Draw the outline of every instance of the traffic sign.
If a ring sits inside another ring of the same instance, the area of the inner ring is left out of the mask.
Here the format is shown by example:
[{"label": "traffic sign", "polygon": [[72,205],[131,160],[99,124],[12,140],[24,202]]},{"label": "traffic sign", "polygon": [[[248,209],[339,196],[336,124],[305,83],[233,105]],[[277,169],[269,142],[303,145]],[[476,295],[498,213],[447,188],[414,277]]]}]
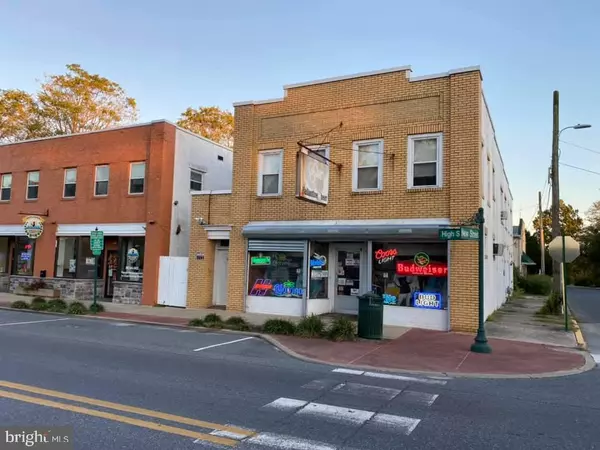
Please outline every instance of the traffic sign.
[{"label": "traffic sign", "polygon": [[[565,262],[569,263],[575,260],[580,254],[580,244],[574,239],[570,236],[564,236],[565,246]],[[550,243],[548,247],[549,254],[555,261],[559,262],[563,261],[563,236],[556,236]]]},{"label": "traffic sign", "polygon": [[91,231],[90,236],[90,248],[94,256],[100,256],[104,248],[104,238],[103,231]]},{"label": "traffic sign", "polygon": [[461,227],[459,228],[448,228],[440,229],[438,235],[439,239],[446,240],[479,240],[479,229],[475,228],[467,227]]}]

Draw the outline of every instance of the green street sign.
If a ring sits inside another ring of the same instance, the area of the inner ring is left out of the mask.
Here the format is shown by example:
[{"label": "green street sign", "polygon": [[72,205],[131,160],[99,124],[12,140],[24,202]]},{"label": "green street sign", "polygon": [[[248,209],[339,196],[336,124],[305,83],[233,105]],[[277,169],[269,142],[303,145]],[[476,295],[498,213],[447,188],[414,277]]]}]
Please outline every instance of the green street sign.
[{"label": "green street sign", "polygon": [[459,228],[447,228],[445,229],[440,229],[439,232],[439,239],[446,240],[457,240],[461,239],[461,229]]},{"label": "green street sign", "polygon": [[479,229],[475,228],[461,227],[460,230],[461,236],[460,240],[478,240],[479,238]]},{"label": "green street sign", "polygon": [[438,234],[440,239],[445,240],[479,240],[479,229],[475,228],[467,227],[461,227],[459,228],[448,228],[440,229]]},{"label": "green street sign", "polygon": [[104,238],[103,231],[92,231],[90,234],[90,248],[93,255],[97,256],[101,255],[104,248]]}]

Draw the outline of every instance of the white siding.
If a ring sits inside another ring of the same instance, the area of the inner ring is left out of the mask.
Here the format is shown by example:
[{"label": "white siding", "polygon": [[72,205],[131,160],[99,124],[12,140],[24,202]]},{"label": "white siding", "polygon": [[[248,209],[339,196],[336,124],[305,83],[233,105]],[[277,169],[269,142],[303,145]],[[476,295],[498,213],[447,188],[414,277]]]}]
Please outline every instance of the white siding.
[{"label": "white siding", "polygon": [[[189,256],[189,232],[191,224],[191,207],[190,172],[191,168],[204,172],[203,183],[203,190],[227,190],[232,188],[232,164],[233,154],[231,150],[227,148],[182,129],[177,129],[176,134],[174,168],[173,197],[169,256]],[[176,234],[178,225],[180,226],[180,233]],[[219,160],[220,155],[224,160]]]}]

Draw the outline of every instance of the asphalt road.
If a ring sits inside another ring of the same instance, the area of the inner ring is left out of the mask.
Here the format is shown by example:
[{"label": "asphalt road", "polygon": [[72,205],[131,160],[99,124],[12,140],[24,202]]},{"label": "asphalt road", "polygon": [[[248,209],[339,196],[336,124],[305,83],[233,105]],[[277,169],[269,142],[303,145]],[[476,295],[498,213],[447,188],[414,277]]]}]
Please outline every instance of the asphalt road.
[{"label": "asphalt road", "polygon": [[596,362],[600,362],[600,289],[573,287],[569,287],[567,294],[568,303],[578,322],[588,345],[589,350],[595,358]]},{"label": "asphalt road", "polygon": [[73,426],[76,449],[142,449],[146,450],[219,448],[260,449],[451,449],[600,449],[600,371],[596,369],[579,375],[547,379],[495,380],[439,379],[416,376],[383,378],[377,373],[344,373],[326,365],[309,364],[289,357],[262,340],[241,335],[191,331],[81,318],[70,318],[0,310],[0,426]]}]

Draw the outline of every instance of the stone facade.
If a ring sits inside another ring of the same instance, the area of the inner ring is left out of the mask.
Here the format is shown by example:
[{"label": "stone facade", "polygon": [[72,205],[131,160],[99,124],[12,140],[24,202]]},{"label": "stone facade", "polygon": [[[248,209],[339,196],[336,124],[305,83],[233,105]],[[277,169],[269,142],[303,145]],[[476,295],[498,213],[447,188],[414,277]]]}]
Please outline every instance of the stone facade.
[{"label": "stone facade", "polygon": [[0,275],[0,292],[9,292],[10,282],[10,276],[6,274],[2,274],[4,275]]},{"label": "stone facade", "polygon": [[132,304],[141,304],[143,283],[116,281],[114,282],[113,299],[113,303]]},{"label": "stone facade", "polygon": [[[68,301],[93,300],[94,279],[47,278],[42,279],[47,284],[49,288],[60,290],[60,298]],[[42,278],[25,276],[10,276],[8,291],[14,293],[20,285],[29,284],[35,281],[41,280]],[[102,299],[104,290],[104,281],[100,279],[97,282],[97,298]]]}]

